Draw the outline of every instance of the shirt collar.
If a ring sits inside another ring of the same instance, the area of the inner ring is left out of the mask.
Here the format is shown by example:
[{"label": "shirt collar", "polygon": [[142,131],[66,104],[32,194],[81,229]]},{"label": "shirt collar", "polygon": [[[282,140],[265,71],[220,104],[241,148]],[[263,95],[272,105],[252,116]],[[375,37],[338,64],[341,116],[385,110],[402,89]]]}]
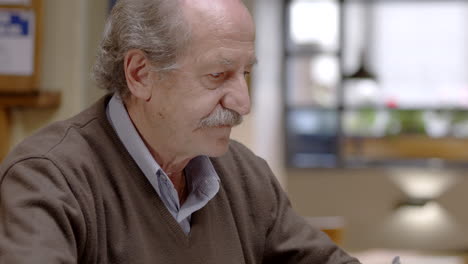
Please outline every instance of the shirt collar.
[{"label": "shirt collar", "polygon": [[158,163],[154,159],[134,126],[120,97],[115,93],[108,104],[107,111],[108,118],[121,141],[131,156],[148,179],[156,191],[160,196],[159,183],[154,175],[161,169]]}]

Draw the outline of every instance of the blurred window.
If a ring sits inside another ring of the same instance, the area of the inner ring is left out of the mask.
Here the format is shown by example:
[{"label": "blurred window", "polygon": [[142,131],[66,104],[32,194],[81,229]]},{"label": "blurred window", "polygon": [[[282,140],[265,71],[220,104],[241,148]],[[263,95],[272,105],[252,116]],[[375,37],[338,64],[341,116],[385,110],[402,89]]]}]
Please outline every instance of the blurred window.
[{"label": "blurred window", "polygon": [[[422,162],[435,159],[460,164],[468,158],[466,151],[453,154],[458,148],[468,148],[468,1],[442,0],[288,0],[285,6],[285,76],[287,159],[289,167],[317,167],[354,166],[400,162]],[[433,146],[436,150],[430,151],[420,146]]]}]

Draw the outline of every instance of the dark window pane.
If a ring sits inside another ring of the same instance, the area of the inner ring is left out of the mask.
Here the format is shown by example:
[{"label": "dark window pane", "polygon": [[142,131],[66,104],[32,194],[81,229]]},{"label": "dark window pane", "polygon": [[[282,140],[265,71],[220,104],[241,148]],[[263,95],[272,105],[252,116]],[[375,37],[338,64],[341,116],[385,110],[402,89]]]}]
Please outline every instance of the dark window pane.
[{"label": "dark window pane", "polygon": [[336,166],[337,160],[337,112],[332,110],[292,110],[287,114],[288,132],[287,140],[288,152],[288,163],[295,167],[331,167]]}]

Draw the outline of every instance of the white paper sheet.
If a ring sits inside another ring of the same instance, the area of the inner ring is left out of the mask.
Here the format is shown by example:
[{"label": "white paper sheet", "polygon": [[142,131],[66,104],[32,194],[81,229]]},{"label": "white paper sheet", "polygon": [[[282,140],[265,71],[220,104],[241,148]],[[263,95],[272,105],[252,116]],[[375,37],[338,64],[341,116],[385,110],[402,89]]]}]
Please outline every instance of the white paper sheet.
[{"label": "white paper sheet", "polygon": [[35,38],[34,11],[24,11],[0,9],[0,75],[10,75],[29,76],[33,74],[34,68],[34,42]]}]

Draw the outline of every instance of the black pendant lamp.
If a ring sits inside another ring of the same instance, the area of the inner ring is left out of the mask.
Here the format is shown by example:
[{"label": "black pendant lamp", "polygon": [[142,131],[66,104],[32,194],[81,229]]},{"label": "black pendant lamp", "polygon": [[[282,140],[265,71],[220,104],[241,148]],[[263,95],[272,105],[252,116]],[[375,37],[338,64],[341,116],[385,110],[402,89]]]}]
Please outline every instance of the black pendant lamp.
[{"label": "black pendant lamp", "polygon": [[376,76],[372,71],[368,69],[367,64],[367,59],[366,50],[363,50],[360,57],[360,64],[358,70],[352,74],[346,77],[349,79],[365,79],[377,81],[377,77]]},{"label": "black pendant lamp", "polygon": [[368,62],[368,55],[367,53],[369,49],[370,39],[372,32],[371,33],[372,14],[372,3],[365,1],[362,3],[364,8],[363,25],[363,41],[362,46],[363,44],[362,50],[360,56],[360,62],[358,70],[346,78],[351,79],[360,79],[377,81],[377,77],[375,73],[369,69]]}]

